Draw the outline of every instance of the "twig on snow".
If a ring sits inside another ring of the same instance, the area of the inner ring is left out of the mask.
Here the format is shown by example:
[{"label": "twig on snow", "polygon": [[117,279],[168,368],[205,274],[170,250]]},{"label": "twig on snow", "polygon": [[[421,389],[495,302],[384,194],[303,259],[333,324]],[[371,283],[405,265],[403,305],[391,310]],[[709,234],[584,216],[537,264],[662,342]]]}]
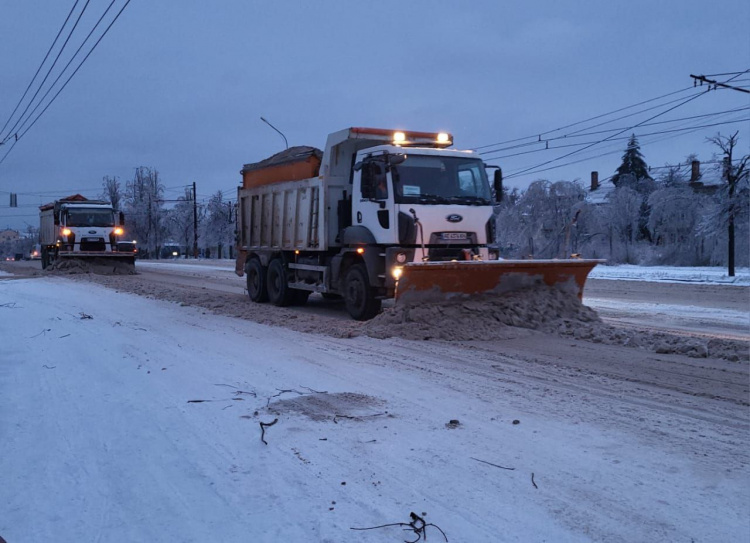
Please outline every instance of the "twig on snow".
[{"label": "twig on snow", "polygon": [[47,366],[46,364],[41,367],[43,367],[47,369],[54,369],[57,367],[55,366]]},{"label": "twig on snow", "polygon": [[515,468],[511,467],[506,467],[502,466],[483,460],[472,457],[470,457],[470,459],[496,467],[501,469],[508,470],[515,470]]},{"label": "twig on snow", "polygon": [[301,386],[299,387],[308,390],[310,393],[327,394],[327,391],[318,391],[313,389],[309,387],[299,385]]},{"label": "twig on snow", "polygon": [[31,338],[35,338],[46,333],[47,332],[52,330],[50,329],[43,329],[41,332],[35,335],[30,337]]},{"label": "twig on snow", "polygon": [[62,336],[59,336],[59,338],[63,338],[68,337],[72,334],[66,334]]},{"label": "twig on snow", "polygon": [[80,312],[80,319],[83,320],[92,320],[93,318],[93,316],[83,313],[85,312]]},{"label": "twig on snow", "polygon": [[240,395],[238,394],[243,394],[252,395],[253,397],[257,397],[257,395],[255,392],[251,392],[240,390],[236,387],[232,385],[226,384],[215,384],[215,386],[223,386],[233,388],[235,389],[235,394]]},{"label": "twig on snow", "polygon": [[534,480],[534,474],[532,471],[531,476],[531,480],[532,484],[536,490],[538,487]]},{"label": "twig on snow", "polygon": [[8,303],[0,304],[0,307],[11,308],[16,308],[16,302],[10,302]]},{"label": "twig on snow", "polygon": [[265,432],[265,428],[268,427],[272,426],[278,422],[278,418],[276,418],[271,422],[269,423],[259,422],[261,429],[261,441],[266,445],[268,444],[267,443],[264,438]]},{"label": "twig on snow", "polygon": [[209,400],[203,399],[192,400],[188,400],[187,403],[200,403],[215,402],[236,401],[243,401],[243,398],[235,397],[236,398],[222,399],[213,399]]},{"label": "twig on snow", "polygon": [[276,389],[280,392],[268,398],[266,407],[268,408],[270,404],[270,399],[278,397],[286,393],[295,393],[299,395],[306,395],[314,393],[318,393],[325,394],[328,392],[326,391],[316,391],[308,387],[301,386],[300,388],[305,388],[311,392],[302,392],[298,390],[294,389]]},{"label": "twig on snow", "polygon": [[391,523],[377,526],[361,528],[350,527],[351,530],[361,531],[377,529],[394,526],[399,526],[408,527],[406,531],[412,531],[417,535],[417,539],[413,540],[405,540],[405,543],[417,543],[422,539],[426,540],[427,538],[426,528],[429,526],[435,527],[443,536],[446,542],[448,542],[447,534],[438,526],[432,523],[428,523],[421,517],[413,512],[410,513],[411,522],[407,523],[400,522],[396,523]]},{"label": "twig on snow", "polygon": [[366,418],[388,415],[388,411],[381,413],[377,413],[368,415],[354,416],[335,414],[333,418],[333,422],[337,424],[337,418],[356,420],[360,420]]}]

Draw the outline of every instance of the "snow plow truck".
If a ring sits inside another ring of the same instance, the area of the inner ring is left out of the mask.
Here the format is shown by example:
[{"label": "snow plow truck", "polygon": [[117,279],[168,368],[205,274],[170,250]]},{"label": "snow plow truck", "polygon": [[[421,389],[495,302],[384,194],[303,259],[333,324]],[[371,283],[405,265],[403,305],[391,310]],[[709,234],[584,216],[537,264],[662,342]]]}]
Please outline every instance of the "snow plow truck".
[{"label": "snow plow truck", "polygon": [[579,259],[543,260],[500,260],[496,245],[493,206],[502,195],[502,172],[496,169],[491,187],[484,163],[476,152],[451,149],[453,139],[451,134],[368,128],[348,128],[329,135],[323,152],[313,147],[292,147],[260,162],[243,165],[242,184],[238,189],[236,274],[246,275],[249,297],[254,303],[270,302],[279,306],[304,304],[312,291],[329,298],[342,297],[349,315],[358,320],[369,320],[379,312],[382,300],[395,297],[397,304],[415,304],[514,291],[540,284],[559,287],[580,299],[588,273],[600,261]]},{"label": "snow plow truck", "polygon": [[135,258],[136,246],[134,242],[124,238],[124,213],[116,213],[109,201],[91,200],[77,194],[40,206],[40,239],[42,268],[45,269],[54,263],[74,260],[91,261],[95,259],[107,259],[111,262],[133,267]]}]

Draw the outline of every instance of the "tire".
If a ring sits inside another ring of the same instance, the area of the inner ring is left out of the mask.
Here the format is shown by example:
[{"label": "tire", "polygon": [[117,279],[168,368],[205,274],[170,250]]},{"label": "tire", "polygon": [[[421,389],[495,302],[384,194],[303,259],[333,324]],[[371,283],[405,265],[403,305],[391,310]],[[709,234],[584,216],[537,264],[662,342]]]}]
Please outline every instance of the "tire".
[{"label": "tire", "polygon": [[247,266],[246,272],[247,276],[247,288],[250,299],[256,303],[263,303],[268,301],[269,297],[267,286],[267,269],[264,268],[258,258],[251,258]]},{"label": "tire", "polygon": [[294,296],[294,290],[289,288],[287,275],[285,267],[281,260],[277,258],[271,261],[268,267],[267,274],[267,289],[270,302],[280,307],[288,306],[292,304]]},{"label": "tire", "polygon": [[362,321],[371,319],[381,310],[381,300],[376,298],[374,290],[370,285],[366,268],[364,264],[358,263],[350,267],[345,276],[344,281],[344,299],[347,311],[355,320]]},{"label": "tire", "polygon": [[341,300],[342,296],[341,295],[327,292],[323,292],[325,293],[321,293],[321,294],[324,300],[331,301]]}]

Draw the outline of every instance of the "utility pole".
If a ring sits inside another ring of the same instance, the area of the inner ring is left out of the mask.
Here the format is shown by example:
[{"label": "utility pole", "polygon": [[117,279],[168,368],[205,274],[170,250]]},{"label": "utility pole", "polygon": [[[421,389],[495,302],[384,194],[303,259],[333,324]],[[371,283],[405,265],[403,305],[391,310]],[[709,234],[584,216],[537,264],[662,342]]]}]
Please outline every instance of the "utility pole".
[{"label": "utility pole", "polygon": [[198,228],[197,207],[197,203],[196,182],[192,182],[193,200],[194,236],[193,255],[196,260],[198,257]]}]

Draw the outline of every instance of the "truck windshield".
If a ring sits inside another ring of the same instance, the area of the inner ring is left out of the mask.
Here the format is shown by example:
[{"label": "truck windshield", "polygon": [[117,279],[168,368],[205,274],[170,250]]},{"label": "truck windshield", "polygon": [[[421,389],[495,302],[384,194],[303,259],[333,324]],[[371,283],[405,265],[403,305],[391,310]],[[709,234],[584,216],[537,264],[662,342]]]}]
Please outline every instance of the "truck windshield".
[{"label": "truck windshield", "polygon": [[467,205],[491,205],[491,195],[486,173],[481,160],[471,158],[408,154],[404,162],[391,168],[396,203],[460,204]]},{"label": "truck windshield", "polygon": [[74,227],[109,227],[115,225],[114,214],[113,210],[109,209],[83,208],[78,209],[68,209],[66,213],[66,225]]}]

